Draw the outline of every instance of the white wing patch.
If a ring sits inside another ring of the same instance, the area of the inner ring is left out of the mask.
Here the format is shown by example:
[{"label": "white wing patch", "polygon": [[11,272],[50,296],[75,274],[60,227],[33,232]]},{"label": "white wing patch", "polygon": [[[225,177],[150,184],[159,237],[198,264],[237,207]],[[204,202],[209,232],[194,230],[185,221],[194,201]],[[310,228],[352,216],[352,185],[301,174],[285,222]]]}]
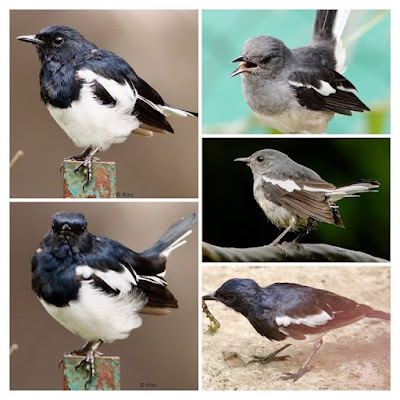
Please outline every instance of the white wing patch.
[{"label": "white wing patch", "polygon": [[289,179],[287,180],[278,180],[266,177],[264,174],[262,178],[266,183],[270,183],[273,185],[277,185],[282,188],[288,192],[292,192],[295,190],[300,190],[301,188],[294,181]]},{"label": "white wing patch", "polygon": [[109,270],[106,272],[95,269],[88,266],[76,266],[76,275],[80,275],[86,280],[90,279],[94,274],[101,279],[109,286],[113,289],[124,293],[132,291],[132,285],[136,286],[137,284],[134,278],[127,268],[120,264],[123,269],[123,272],[119,272],[111,270]]},{"label": "white wing patch", "polygon": [[319,314],[312,315],[302,318],[301,317],[297,318],[293,318],[286,315],[284,316],[279,316],[275,318],[275,321],[278,326],[287,327],[292,324],[299,325],[305,325],[310,327],[314,327],[324,325],[333,318],[326,312],[322,310]]},{"label": "white wing patch", "polygon": [[336,93],[336,89],[333,88],[328,82],[320,80],[320,88],[318,88],[310,84],[305,84],[301,82],[290,80],[289,79],[289,84],[295,87],[305,87],[308,89],[312,89],[324,96],[328,96],[334,93]]}]

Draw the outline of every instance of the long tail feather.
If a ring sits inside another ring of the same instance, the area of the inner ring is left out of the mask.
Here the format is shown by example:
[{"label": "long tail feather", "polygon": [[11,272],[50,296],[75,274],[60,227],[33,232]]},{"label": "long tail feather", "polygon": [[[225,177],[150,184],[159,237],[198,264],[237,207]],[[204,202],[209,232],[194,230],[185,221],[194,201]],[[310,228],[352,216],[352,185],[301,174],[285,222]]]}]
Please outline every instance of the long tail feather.
[{"label": "long tail feather", "polygon": [[366,192],[377,191],[373,189],[378,189],[380,185],[378,181],[374,180],[360,180],[351,184],[339,187],[331,191],[326,193],[326,197],[327,196],[331,202],[335,202],[345,197],[358,197],[358,194]]},{"label": "long tail feather", "polygon": [[197,222],[197,215],[194,213],[181,219],[171,226],[153,246],[141,253],[142,256],[157,256],[162,255],[168,257],[171,252],[185,243],[187,242],[182,240],[191,233],[191,229],[193,225]]}]

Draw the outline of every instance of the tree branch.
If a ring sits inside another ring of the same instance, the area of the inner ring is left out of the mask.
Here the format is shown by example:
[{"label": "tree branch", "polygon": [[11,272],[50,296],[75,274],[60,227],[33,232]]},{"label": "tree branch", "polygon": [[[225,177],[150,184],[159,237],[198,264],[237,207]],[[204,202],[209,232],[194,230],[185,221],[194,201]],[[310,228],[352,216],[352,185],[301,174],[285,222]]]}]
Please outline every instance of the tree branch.
[{"label": "tree branch", "polygon": [[387,260],[380,258],[361,252],[342,248],[325,244],[301,244],[300,246],[290,243],[285,243],[279,246],[268,245],[255,248],[229,248],[216,246],[203,242],[202,247],[203,261],[206,262],[311,262],[388,262]]}]

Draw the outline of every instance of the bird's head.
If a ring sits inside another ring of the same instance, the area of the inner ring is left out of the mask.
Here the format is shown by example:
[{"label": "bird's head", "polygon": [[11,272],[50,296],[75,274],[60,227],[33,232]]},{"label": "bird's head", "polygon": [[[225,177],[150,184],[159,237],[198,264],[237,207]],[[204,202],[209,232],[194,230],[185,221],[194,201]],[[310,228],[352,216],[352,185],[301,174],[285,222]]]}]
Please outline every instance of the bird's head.
[{"label": "bird's head", "polygon": [[89,42],[76,30],[65,26],[53,25],[43,29],[38,33],[34,35],[17,36],[17,40],[19,40],[34,44],[37,50],[42,63],[49,61],[61,62],[70,60],[86,45],[96,47]]},{"label": "bird's head", "polygon": [[227,281],[218,289],[214,293],[203,296],[204,301],[212,300],[220,302],[236,311],[245,315],[249,313],[260,288],[256,282],[250,279],[244,279],[234,278]]},{"label": "bird's head", "polygon": [[251,169],[254,175],[266,172],[269,168],[274,166],[289,159],[289,157],[285,154],[276,150],[270,149],[265,149],[257,151],[248,157],[237,158],[233,161],[246,163]]},{"label": "bird's head", "polygon": [[87,223],[85,218],[82,214],[78,213],[63,212],[57,212],[57,213],[53,215],[52,220],[52,225],[51,230],[52,234],[62,241],[70,241],[80,237],[87,232]]},{"label": "bird's head", "polygon": [[240,74],[268,79],[274,79],[279,73],[283,67],[286,61],[290,56],[290,51],[283,42],[275,38],[268,36],[257,36],[246,41],[243,47],[241,55],[233,60],[231,62],[240,62],[239,66],[232,73],[229,77],[232,77]]}]

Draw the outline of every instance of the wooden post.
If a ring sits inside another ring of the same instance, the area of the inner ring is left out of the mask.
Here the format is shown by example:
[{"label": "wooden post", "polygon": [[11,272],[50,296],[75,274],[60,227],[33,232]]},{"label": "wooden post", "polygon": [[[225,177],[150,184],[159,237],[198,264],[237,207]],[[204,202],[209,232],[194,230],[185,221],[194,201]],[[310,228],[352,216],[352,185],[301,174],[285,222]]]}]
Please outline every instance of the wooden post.
[{"label": "wooden post", "polygon": [[92,180],[88,185],[83,188],[85,178],[82,169],[81,169],[75,173],[75,169],[80,163],[76,161],[65,161],[62,168],[63,176],[63,198],[116,198],[116,167],[115,162],[92,162]]},{"label": "wooden post", "polygon": [[63,356],[63,390],[120,390],[120,357],[95,357],[95,369],[96,373],[95,377],[91,379],[90,383],[85,388],[85,382],[87,377],[84,365],[76,369],[76,366],[83,357],[77,356]]}]

